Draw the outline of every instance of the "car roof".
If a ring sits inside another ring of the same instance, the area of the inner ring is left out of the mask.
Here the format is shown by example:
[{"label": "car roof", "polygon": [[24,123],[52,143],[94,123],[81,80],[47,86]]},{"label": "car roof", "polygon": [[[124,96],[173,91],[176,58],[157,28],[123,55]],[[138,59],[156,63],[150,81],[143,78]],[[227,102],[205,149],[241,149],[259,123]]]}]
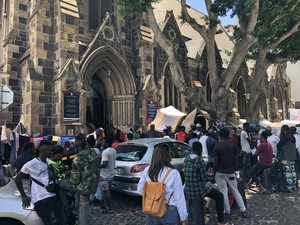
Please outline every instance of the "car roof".
[{"label": "car roof", "polygon": [[179,140],[175,140],[170,138],[141,138],[139,139],[135,139],[120,143],[120,145],[126,145],[130,143],[133,144],[142,145],[146,145],[158,143],[174,141],[178,141]]}]

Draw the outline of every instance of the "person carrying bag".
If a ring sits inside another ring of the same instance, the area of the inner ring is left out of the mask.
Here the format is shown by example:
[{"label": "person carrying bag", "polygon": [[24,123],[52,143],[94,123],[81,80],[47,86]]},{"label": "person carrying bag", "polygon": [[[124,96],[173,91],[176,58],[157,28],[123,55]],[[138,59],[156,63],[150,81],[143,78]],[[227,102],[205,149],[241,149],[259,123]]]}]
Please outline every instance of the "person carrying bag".
[{"label": "person carrying bag", "polygon": [[146,167],[141,176],[137,190],[139,194],[143,196],[143,211],[146,216],[146,225],[156,225],[160,224],[177,225],[181,224],[185,225],[188,217],[183,187],[180,175],[178,171],[172,168],[171,162],[171,152],[170,147],[166,144],[160,144],[154,148],[154,150],[151,161],[150,166]]}]

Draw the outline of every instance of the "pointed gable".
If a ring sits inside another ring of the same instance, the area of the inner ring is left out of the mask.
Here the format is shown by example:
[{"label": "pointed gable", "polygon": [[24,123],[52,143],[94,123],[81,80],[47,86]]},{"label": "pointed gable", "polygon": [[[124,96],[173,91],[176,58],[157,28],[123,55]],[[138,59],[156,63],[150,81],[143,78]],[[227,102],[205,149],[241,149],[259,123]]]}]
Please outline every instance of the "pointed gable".
[{"label": "pointed gable", "polygon": [[175,48],[181,48],[176,50],[179,51],[180,51],[181,55],[184,51],[185,53],[184,55],[186,56],[188,51],[185,44],[185,41],[178,26],[176,19],[174,15],[173,10],[167,10],[166,13],[165,18],[163,22],[159,24],[161,29],[163,33],[166,37],[168,39],[174,43],[176,43]]},{"label": "pointed gable", "polygon": [[67,80],[65,79],[72,80],[81,80],[81,78],[77,67],[79,66],[75,65],[74,59],[72,59],[72,58],[67,60],[62,68],[62,69],[58,75],[53,79],[55,80],[60,79]]}]

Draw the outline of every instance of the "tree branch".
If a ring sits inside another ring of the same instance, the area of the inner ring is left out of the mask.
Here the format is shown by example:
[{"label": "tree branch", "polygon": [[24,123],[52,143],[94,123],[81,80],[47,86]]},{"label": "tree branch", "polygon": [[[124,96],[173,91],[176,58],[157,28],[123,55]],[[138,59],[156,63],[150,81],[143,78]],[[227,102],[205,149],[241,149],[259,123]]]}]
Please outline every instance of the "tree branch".
[{"label": "tree branch", "polygon": [[174,83],[180,92],[185,93],[186,90],[189,89],[184,80],[184,77],[182,69],[180,64],[176,58],[173,48],[173,44],[166,38],[159,27],[154,14],[153,9],[149,9],[147,15],[151,30],[153,31],[157,40],[156,39],[157,42],[165,52],[167,54],[169,62],[169,66]]},{"label": "tree branch", "polygon": [[291,5],[288,10],[288,11],[285,12],[285,13],[277,15],[271,22],[271,24],[273,24],[289,15],[292,11],[294,11],[297,6],[299,5],[300,1],[300,0],[297,0],[294,5]]},{"label": "tree branch", "polygon": [[264,47],[264,48],[268,50],[271,49],[272,49],[278,45],[283,41],[289,37],[293,34],[299,31],[300,31],[300,20],[296,22],[293,27],[281,36],[274,41]]},{"label": "tree branch", "polygon": [[246,35],[248,34],[252,34],[254,33],[254,29],[257,23],[257,20],[259,12],[259,0],[256,0],[253,4],[251,10],[251,16],[246,29]]},{"label": "tree branch", "polygon": [[209,17],[210,20],[218,20],[218,18],[215,13],[211,11],[212,1],[210,0],[205,0],[205,2],[207,10]]},{"label": "tree branch", "polygon": [[205,0],[206,7],[207,9],[208,14],[211,10],[212,1],[210,0]]},{"label": "tree branch", "polygon": [[207,31],[204,25],[200,25],[195,19],[190,16],[187,10],[186,4],[186,0],[182,0],[181,2],[182,12],[183,17],[186,22],[194,29],[203,37],[206,42],[208,39]]},{"label": "tree branch", "polygon": [[154,14],[153,9],[149,9],[147,15],[150,26],[150,28],[153,32],[155,35],[155,39],[156,37],[157,41],[162,48],[167,52],[165,53],[173,51],[173,45],[164,35],[159,27],[158,23],[157,22]]}]

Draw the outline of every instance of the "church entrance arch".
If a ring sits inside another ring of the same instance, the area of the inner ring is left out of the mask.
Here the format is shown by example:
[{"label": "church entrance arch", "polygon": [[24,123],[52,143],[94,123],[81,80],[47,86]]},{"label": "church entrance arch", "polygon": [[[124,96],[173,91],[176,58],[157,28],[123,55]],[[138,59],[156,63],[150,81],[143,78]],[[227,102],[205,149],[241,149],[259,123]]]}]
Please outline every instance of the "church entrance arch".
[{"label": "church entrance arch", "polygon": [[80,70],[83,82],[83,89],[87,92],[86,99],[83,100],[82,110],[85,110],[87,106],[90,106],[92,114],[92,119],[95,126],[104,128],[106,132],[111,132],[116,128],[127,131],[131,127],[134,125],[135,117],[135,96],[136,88],[132,71],[131,71],[130,67],[117,51],[107,45],[106,47],[101,47],[92,52],[83,64]]}]

